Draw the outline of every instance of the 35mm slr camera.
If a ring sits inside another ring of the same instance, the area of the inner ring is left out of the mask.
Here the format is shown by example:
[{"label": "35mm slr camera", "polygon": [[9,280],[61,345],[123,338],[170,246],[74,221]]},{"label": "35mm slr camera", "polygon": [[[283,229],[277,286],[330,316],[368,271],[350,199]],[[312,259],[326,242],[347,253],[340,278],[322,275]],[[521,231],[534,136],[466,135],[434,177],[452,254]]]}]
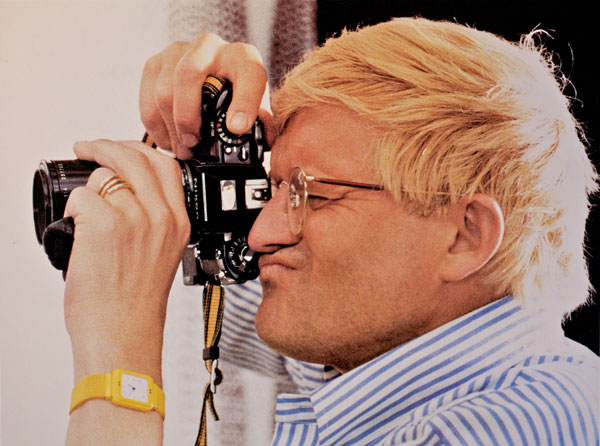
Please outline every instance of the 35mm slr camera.
[{"label": "35mm slr camera", "polygon": [[[188,285],[198,284],[203,285],[208,281],[224,284],[240,283],[258,277],[258,255],[248,247],[247,237],[254,220],[270,198],[269,182],[263,164],[263,154],[268,149],[262,123],[257,120],[246,134],[236,135],[230,132],[225,125],[227,109],[231,101],[232,86],[229,81],[210,75],[203,85],[201,118],[200,143],[193,149],[193,158],[189,160],[179,160],[186,206],[191,225],[191,238],[183,260],[184,283]],[[42,160],[33,180],[33,201],[35,230],[38,240],[44,247],[52,264],[59,269],[66,271],[73,241],[74,226],[71,218],[62,219],[68,196],[74,188],[85,185],[89,176],[99,164],[80,160],[48,161]]]}]

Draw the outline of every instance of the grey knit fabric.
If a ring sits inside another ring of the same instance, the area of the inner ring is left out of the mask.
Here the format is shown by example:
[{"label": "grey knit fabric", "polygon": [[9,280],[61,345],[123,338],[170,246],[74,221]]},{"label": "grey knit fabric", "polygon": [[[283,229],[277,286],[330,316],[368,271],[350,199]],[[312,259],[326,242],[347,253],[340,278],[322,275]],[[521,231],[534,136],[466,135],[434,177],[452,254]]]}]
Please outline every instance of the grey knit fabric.
[{"label": "grey knit fabric", "polygon": [[297,65],[304,54],[314,48],[317,40],[316,19],[316,0],[309,1],[303,0],[278,0],[273,31],[273,37],[270,61],[269,76],[271,85],[277,87],[287,71]]},{"label": "grey knit fabric", "polygon": [[[169,0],[168,17],[168,36],[170,41],[181,40],[191,40],[198,34],[202,32],[214,33],[231,42],[239,41],[252,43],[249,38],[246,5],[243,0]],[[276,87],[287,71],[298,63],[304,54],[315,46],[317,41],[316,18],[316,0],[278,0],[277,2],[271,38],[271,50],[268,58],[270,62],[268,68],[270,85]]]},{"label": "grey knit fabric", "polygon": [[198,34],[202,32],[214,33],[231,42],[241,41],[248,42],[246,11],[244,2],[239,0],[169,0],[168,15],[168,34],[171,41],[179,40],[188,41],[192,39]]}]

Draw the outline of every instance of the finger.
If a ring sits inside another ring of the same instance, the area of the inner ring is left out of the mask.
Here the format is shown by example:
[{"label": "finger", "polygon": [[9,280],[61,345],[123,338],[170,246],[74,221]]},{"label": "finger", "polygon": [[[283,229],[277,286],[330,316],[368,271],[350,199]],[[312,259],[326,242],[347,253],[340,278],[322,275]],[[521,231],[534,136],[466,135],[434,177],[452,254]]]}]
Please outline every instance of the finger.
[{"label": "finger", "polygon": [[88,221],[92,221],[105,214],[111,210],[111,205],[100,197],[96,191],[86,185],[81,187],[75,188],[70,194],[65,207],[64,217],[72,217],[76,225],[79,224],[81,218],[85,216]]},{"label": "finger", "polygon": [[[128,210],[139,208],[139,203],[136,198],[134,192],[136,192],[128,187],[134,187],[126,182],[105,189],[105,195],[101,197],[113,206],[121,209]],[[88,179],[87,187],[99,194],[101,189],[104,185],[108,186],[111,179],[119,178],[112,170],[104,167],[100,167],[92,172],[92,173]]]},{"label": "finger", "polygon": [[230,67],[224,75],[233,83],[233,92],[232,101],[227,112],[227,128],[233,133],[242,134],[248,131],[257,118],[267,85],[267,75],[259,51],[253,46],[242,43],[228,44],[228,52],[222,53],[219,62],[221,66]]},{"label": "finger", "polygon": [[[74,151],[78,158],[93,161],[112,170],[119,176],[133,185],[137,197],[145,209],[151,210],[160,206],[165,200],[159,181],[147,157],[142,152],[134,150],[124,144],[105,140],[99,140],[91,142],[79,142],[75,144]],[[139,145],[145,145],[139,141]]]},{"label": "finger", "polygon": [[117,143],[105,140],[91,142],[81,142],[76,144],[75,152],[79,158],[92,160],[111,169],[122,178],[130,182],[135,187],[135,195],[153,225],[163,228],[171,234],[176,233],[176,240],[184,244],[189,240],[189,221],[186,210],[181,179],[181,171],[176,160],[151,149],[142,143],[133,141]]},{"label": "finger", "polygon": [[189,149],[197,144],[200,136],[201,116],[202,86],[208,74],[216,74],[214,65],[217,51],[228,43],[214,34],[201,34],[194,41],[179,61],[175,69],[173,101],[173,114],[175,126],[177,130],[179,144],[176,151],[178,157],[182,159],[191,158],[191,153]]},{"label": "finger", "polygon": [[[267,75],[258,49],[251,45],[243,43],[234,43],[228,44],[216,36],[212,35],[201,35],[194,43],[178,67],[178,71],[181,76],[176,83],[176,97],[174,113],[178,119],[183,119],[182,123],[177,122],[178,131],[182,134],[186,132],[198,132],[199,127],[197,118],[189,122],[185,122],[185,118],[190,119],[194,110],[199,110],[198,105],[201,98],[201,90],[198,90],[207,75],[211,74],[226,78],[233,83],[233,97],[227,113],[227,128],[234,133],[241,134],[249,130],[256,118],[266,89]],[[195,102],[186,101],[186,96],[188,89],[195,89]],[[188,104],[190,108],[186,109],[184,104]],[[184,82],[184,77],[190,80]]]},{"label": "finger", "polygon": [[184,42],[176,42],[163,52],[161,69],[157,77],[154,89],[154,100],[159,111],[160,115],[169,135],[169,148],[176,153],[178,144],[178,138],[173,116],[174,85],[175,81],[174,72],[179,61],[188,48],[188,44]]},{"label": "finger", "polygon": [[154,217],[154,221],[163,226],[166,232],[173,236],[167,239],[175,242],[176,246],[184,246],[188,244],[190,237],[191,225],[187,210],[182,182],[182,172],[178,161],[136,141],[128,141],[121,143],[125,146],[139,152],[146,156],[153,170],[156,177],[160,180],[159,185],[162,190],[162,196],[166,198],[164,202],[166,212],[160,212],[160,208],[156,209],[156,213],[153,209],[148,213]]},{"label": "finger", "polygon": [[149,160],[157,177],[161,180],[161,184],[164,196],[168,198],[168,204],[174,211],[176,215],[182,215],[188,223],[187,212],[182,184],[182,174],[180,165],[176,160],[146,146],[134,141],[125,141],[123,144],[144,154]]},{"label": "finger", "polygon": [[[123,222],[122,213],[120,212],[106,200],[100,197],[95,190],[90,187],[85,186],[74,189],[69,196],[65,209],[65,217],[69,216],[73,218],[75,226],[74,251],[77,252],[75,246],[81,243],[88,245],[88,248],[95,249],[97,244],[104,243],[114,237],[116,230],[121,227]],[[69,274],[73,271],[72,265],[75,257],[72,253],[69,263]],[[97,249],[102,250],[101,245]]]},{"label": "finger", "polygon": [[148,133],[154,142],[160,147],[166,150],[171,149],[169,134],[155,99],[155,88],[158,77],[162,67],[162,56],[159,54],[148,60],[144,68],[140,88],[139,101],[140,117]]}]

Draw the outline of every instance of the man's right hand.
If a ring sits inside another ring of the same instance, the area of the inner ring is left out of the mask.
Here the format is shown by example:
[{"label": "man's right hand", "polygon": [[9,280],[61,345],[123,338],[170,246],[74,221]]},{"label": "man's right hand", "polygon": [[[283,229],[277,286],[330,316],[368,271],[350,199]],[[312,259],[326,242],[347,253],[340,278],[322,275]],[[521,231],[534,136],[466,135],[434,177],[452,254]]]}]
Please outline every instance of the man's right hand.
[{"label": "man's right hand", "polygon": [[241,134],[249,130],[258,115],[265,125],[268,140],[272,135],[270,128],[272,118],[266,72],[259,51],[252,45],[241,43],[228,43],[216,35],[204,33],[199,35],[191,42],[176,42],[147,61],[142,78],[139,103],[142,120],[150,136],[161,148],[172,151],[179,159],[189,159],[192,154],[190,148],[198,144],[201,121],[201,108],[202,86],[207,75],[215,75],[226,78],[233,83],[233,98],[227,114],[227,128],[234,133]]}]

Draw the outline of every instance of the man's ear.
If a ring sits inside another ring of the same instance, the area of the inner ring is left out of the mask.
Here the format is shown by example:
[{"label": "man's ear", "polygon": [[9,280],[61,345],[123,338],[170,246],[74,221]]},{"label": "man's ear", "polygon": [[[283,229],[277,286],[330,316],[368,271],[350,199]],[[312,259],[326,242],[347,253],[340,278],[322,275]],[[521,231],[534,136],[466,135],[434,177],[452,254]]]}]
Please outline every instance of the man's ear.
[{"label": "man's ear", "polygon": [[440,271],[442,279],[450,282],[462,280],[482,268],[492,257],[497,251],[503,238],[504,228],[504,221],[503,214],[496,200],[484,194],[476,194],[470,197],[464,198],[449,207],[447,215],[448,221],[454,232],[454,238],[447,251]]}]

